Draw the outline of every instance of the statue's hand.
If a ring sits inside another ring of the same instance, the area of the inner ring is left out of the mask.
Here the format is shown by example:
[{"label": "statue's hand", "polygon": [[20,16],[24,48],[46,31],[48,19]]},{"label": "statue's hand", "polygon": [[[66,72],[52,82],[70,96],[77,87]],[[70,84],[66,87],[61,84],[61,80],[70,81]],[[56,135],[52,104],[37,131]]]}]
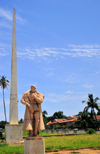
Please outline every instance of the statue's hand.
[{"label": "statue's hand", "polygon": [[35,98],[35,94],[32,94],[33,98]]},{"label": "statue's hand", "polygon": [[34,111],[32,106],[29,106],[29,109],[32,114]]}]

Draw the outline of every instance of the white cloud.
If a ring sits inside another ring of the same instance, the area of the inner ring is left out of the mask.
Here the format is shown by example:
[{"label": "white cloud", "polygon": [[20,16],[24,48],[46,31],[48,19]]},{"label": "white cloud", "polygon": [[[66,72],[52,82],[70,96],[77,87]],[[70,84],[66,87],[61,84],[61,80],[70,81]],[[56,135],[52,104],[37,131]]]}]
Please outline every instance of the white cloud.
[{"label": "white cloud", "polygon": [[49,76],[53,76],[55,74],[52,72],[50,72],[46,75]]},{"label": "white cloud", "polygon": [[82,86],[86,88],[89,89],[90,89],[94,87],[93,85],[86,84]]},{"label": "white cloud", "polygon": [[22,24],[23,24],[27,21],[18,15],[16,15],[16,20],[17,20]]},{"label": "white cloud", "polygon": [[0,9],[0,16],[5,18],[9,20],[12,20],[12,15],[10,11],[9,10],[5,10],[1,8]]},{"label": "white cloud", "polygon": [[0,27],[4,27],[12,29],[10,28],[12,28],[7,22],[3,21],[0,22]]},{"label": "white cloud", "polygon": [[67,104],[79,102],[80,103],[85,99],[87,98],[87,92],[75,92],[69,91],[67,94],[66,92],[62,94],[48,93],[45,94],[45,101],[47,102],[48,101],[54,103],[63,103],[61,102],[65,103],[69,103]]},{"label": "white cloud", "polygon": [[62,82],[67,82],[72,84],[73,83],[79,83],[80,79],[77,75],[77,73],[70,73],[70,74],[65,72],[63,75]]},{"label": "white cloud", "polygon": [[100,73],[100,70],[99,70],[95,73],[98,74]]},{"label": "white cloud", "polygon": [[49,58],[49,57],[56,58],[57,60],[58,56],[60,58],[65,58],[66,56],[77,57],[95,57],[93,56],[100,58],[100,46],[98,45],[93,45],[95,46],[91,45],[92,46],[86,45],[79,46],[75,45],[68,45],[67,48],[45,48],[33,49],[25,48],[25,49],[18,52],[18,57],[31,59],[40,58],[44,58],[42,59]]},{"label": "white cloud", "polygon": [[68,77],[64,80],[62,81],[64,82],[68,82],[72,83],[73,81],[74,79],[75,81],[75,74],[73,75],[66,76]]},{"label": "white cloud", "polygon": [[44,74],[45,72],[46,76],[52,76],[56,73],[54,73],[54,68],[49,67],[51,68],[49,68],[47,67],[43,69],[40,71]]},{"label": "white cloud", "polygon": [[[5,104],[6,106],[9,105],[10,101],[10,99],[5,99]],[[0,102],[0,106],[3,106],[3,99],[1,97]],[[1,90],[1,92],[2,92],[2,91]]]},{"label": "white cloud", "polygon": [[6,67],[4,65],[0,65],[0,70],[2,70]]},{"label": "white cloud", "polygon": [[0,59],[2,56],[6,56],[9,55],[9,52],[10,48],[9,50],[10,46],[6,44],[0,43]]},{"label": "white cloud", "polygon": [[78,45],[70,44],[67,46],[74,48],[89,48],[87,49],[94,48],[100,48],[100,45],[86,45],[88,44],[82,45]]},{"label": "white cloud", "polygon": [[69,90],[64,93],[70,94],[75,92],[73,91],[71,91]]},{"label": "white cloud", "polygon": [[[14,20],[13,19],[13,9],[11,13],[9,10],[7,10],[0,8],[0,15],[3,19],[3,21],[1,21],[0,26],[10,28],[12,27],[6,22],[10,21]],[[16,15],[16,20],[22,24],[26,22],[26,20],[21,17],[17,14]],[[4,21],[5,19],[6,21]],[[7,21],[7,20],[8,20],[8,21]]]},{"label": "white cloud", "polygon": [[7,50],[1,47],[0,48],[0,56],[7,56],[9,53],[6,51]]}]

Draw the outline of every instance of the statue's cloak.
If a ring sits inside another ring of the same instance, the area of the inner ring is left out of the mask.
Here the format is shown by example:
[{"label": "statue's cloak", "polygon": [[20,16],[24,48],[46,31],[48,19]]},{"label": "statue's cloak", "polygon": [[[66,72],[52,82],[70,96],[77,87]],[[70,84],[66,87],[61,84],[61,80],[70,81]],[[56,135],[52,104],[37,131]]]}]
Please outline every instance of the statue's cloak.
[{"label": "statue's cloak", "polygon": [[[29,99],[30,94],[30,90],[29,90],[23,94],[21,99],[21,103],[27,106],[26,107],[24,118],[23,129],[24,130],[33,130],[33,124],[34,126],[33,119],[33,115],[30,111],[28,106],[27,103],[30,104],[31,104],[31,101]],[[42,130],[44,130],[45,129],[43,119],[41,107],[41,103],[43,102],[44,97],[45,96],[37,91],[34,92],[36,93],[34,93],[36,97],[36,100],[32,101],[33,104],[35,104],[37,103],[33,101],[37,101],[38,105],[39,113],[39,118],[40,122],[39,127],[39,131]],[[33,107],[34,112],[36,107],[34,106],[33,106]]]}]

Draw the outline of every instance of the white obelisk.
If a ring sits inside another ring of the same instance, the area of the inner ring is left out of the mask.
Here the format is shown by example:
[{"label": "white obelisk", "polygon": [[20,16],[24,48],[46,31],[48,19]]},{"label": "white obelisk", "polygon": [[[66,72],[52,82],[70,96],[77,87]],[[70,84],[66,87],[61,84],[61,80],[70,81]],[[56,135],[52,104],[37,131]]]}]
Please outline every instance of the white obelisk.
[{"label": "white obelisk", "polygon": [[18,109],[17,94],[17,65],[16,50],[16,22],[15,13],[15,9],[13,9],[13,27],[12,42],[12,52],[11,67],[11,82],[10,97],[10,124],[18,124]]},{"label": "white obelisk", "polygon": [[11,143],[12,144],[19,143],[23,141],[23,133],[22,129],[23,125],[22,124],[18,124],[18,110],[17,95],[17,62],[16,58],[17,60],[16,55],[16,24],[15,13],[15,9],[13,9],[13,27],[12,42],[12,52],[11,67],[11,83],[10,98],[10,124],[6,124],[5,129],[5,139],[7,143]]}]

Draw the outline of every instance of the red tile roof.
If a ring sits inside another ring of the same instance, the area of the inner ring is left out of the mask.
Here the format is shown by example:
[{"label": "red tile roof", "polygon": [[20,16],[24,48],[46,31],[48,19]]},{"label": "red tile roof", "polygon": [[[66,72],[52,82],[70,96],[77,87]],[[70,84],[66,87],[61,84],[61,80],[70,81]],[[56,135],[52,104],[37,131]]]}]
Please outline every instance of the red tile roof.
[{"label": "red tile roof", "polygon": [[76,122],[77,118],[74,114],[73,116],[70,116],[66,119],[69,120],[75,120]]},{"label": "red tile roof", "polygon": [[[54,119],[53,123],[52,121],[49,121],[46,125],[58,124],[57,123],[59,124],[62,123],[72,122],[77,121],[77,117],[74,115],[72,116],[70,116],[66,119]],[[97,119],[100,120],[100,115],[96,115]]]},{"label": "red tile roof", "polygon": [[100,119],[100,115],[96,115],[96,117],[99,121]]},{"label": "red tile roof", "polygon": [[[55,119],[58,123],[62,123],[67,122],[67,119]],[[54,122],[55,122],[55,121],[54,120]]]},{"label": "red tile roof", "polygon": [[75,116],[71,116],[66,119],[54,119],[54,121],[53,122],[49,121],[46,125],[49,125],[55,124],[59,123],[57,124],[70,122],[77,121],[77,117]]},{"label": "red tile roof", "polygon": [[49,121],[46,125],[56,124],[58,122],[53,122]]}]

